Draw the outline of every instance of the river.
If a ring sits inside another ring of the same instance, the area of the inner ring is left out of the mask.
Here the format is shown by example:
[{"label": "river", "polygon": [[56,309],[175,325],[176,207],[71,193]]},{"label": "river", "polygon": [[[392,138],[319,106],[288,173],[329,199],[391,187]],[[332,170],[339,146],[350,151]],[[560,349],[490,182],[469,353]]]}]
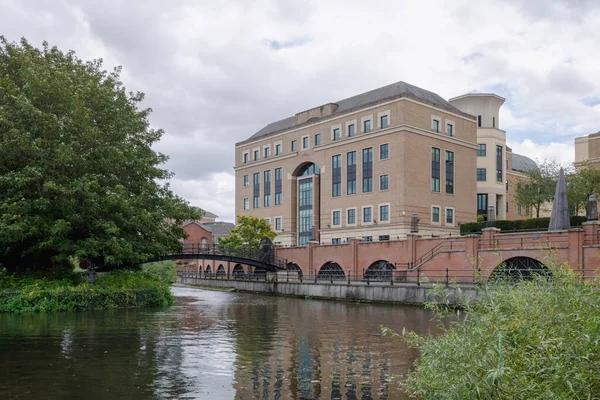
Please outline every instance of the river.
[{"label": "river", "polygon": [[430,313],[420,308],[298,299],[206,290],[184,287],[173,287],[178,304],[170,308],[25,315],[0,314],[0,399],[11,399],[275,399],[406,399],[394,377],[407,372],[417,356],[416,350],[407,348],[402,342],[381,335],[380,326],[384,325],[399,331],[403,328],[423,333],[436,329]]}]

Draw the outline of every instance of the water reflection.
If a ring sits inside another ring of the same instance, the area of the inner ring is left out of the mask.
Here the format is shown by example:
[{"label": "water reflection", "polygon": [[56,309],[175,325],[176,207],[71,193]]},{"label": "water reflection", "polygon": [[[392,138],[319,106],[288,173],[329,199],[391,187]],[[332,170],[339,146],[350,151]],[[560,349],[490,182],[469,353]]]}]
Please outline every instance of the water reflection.
[{"label": "water reflection", "polygon": [[188,398],[209,399],[398,399],[405,398],[391,377],[406,373],[417,354],[400,343],[381,337],[379,328],[382,324],[400,330],[404,327],[422,332],[432,328],[429,312],[416,308],[366,305],[293,299],[209,291],[187,288],[173,288],[179,300],[177,306],[158,310],[126,310],[70,314],[36,315],[0,315],[0,392],[3,398],[104,399]]}]

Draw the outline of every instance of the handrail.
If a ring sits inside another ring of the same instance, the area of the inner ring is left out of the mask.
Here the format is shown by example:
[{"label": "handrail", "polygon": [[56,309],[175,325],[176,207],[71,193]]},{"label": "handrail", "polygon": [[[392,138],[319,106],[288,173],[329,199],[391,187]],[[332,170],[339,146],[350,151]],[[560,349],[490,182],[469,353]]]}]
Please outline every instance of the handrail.
[{"label": "handrail", "polygon": [[[414,261],[412,271],[416,270],[439,254],[443,252],[458,250],[464,250],[462,249],[454,249],[453,242],[460,242],[464,243],[464,239],[459,239],[455,240],[445,240],[441,242],[421,256]],[[448,249],[446,248],[442,249],[443,246],[448,247],[448,243],[450,248]]]}]

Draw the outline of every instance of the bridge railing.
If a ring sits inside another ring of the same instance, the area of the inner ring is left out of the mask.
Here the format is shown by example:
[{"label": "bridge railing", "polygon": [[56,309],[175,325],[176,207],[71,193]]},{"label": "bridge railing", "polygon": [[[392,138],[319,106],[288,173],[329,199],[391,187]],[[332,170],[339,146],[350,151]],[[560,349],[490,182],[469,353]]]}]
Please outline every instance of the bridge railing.
[{"label": "bridge railing", "polygon": [[480,238],[478,248],[484,250],[512,249],[535,248],[556,248],[567,247],[569,242],[568,233],[564,232],[551,233],[549,232],[541,232],[527,235],[521,235],[507,234],[506,236],[502,235],[496,235],[489,239]]},{"label": "bridge railing", "polygon": [[232,257],[252,260],[267,264],[278,266],[282,269],[285,269],[287,263],[286,259],[275,257],[273,251],[263,251],[259,249],[246,247],[238,248],[232,248],[227,246],[216,244],[211,245],[199,243],[187,243],[183,245],[182,254],[191,255],[211,255],[227,257]]}]

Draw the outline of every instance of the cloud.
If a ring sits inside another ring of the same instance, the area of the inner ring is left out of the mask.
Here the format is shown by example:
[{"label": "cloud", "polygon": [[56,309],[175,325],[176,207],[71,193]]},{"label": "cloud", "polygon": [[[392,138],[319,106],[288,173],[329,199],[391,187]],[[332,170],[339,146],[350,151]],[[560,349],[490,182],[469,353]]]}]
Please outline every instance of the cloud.
[{"label": "cloud", "polygon": [[561,143],[552,142],[550,143],[536,143],[530,139],[526,139],[521,142],[517,142],[507,141],[507,145],[512,149],[513,153],[524,155],[536,161],[551,160],[557,161],[562,165],[566,166],[574,162],[574,142],[572,141]]}]

